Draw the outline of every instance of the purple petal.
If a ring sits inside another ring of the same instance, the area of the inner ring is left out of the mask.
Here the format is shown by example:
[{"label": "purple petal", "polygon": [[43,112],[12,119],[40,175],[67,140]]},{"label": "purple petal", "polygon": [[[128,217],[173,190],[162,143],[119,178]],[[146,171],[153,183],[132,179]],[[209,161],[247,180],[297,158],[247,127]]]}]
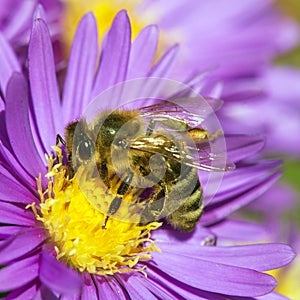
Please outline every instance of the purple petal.
[{"label": "purple petal", "polygon": [[56,300],[58,299],[58,295],[56,295],[49,289],[44,285],[42,284],[36,294],[33,300]]},{"label": "purple petal", "polygon": [[[11,292],[5,299],[8,300],[19,300],[30,299],[39,300],[36,298],[37,288],[37,284],[35,283],[30,283],[26,285]],[[53,299],[49,299],[50,300],[52,300]]]},{"label": "purple petal", "polygon": [[155,65],[151,70],[148,75],[150,77],[167,77],[169,73],[170,74],[172,70],[172,66],[174,65],[175,59],[178,53],[178,49],[179,49],[178,45],[175,45],[169,49],[163,56]]},{"label": "purple petal", "polygon": [[13,50],[0,31],[0,58],[1,62],[0,75],[0,86],[4,95],[6,95],[6,89],[9,79],[13,73],[14,72],[19,72],[20,70],[20,66],[16,56]]},{"label": "purple petal", "polygon": [[6,239],[8,238],[12,235],[18,234],[16,233],[22,229],[22,227],[16,226],[5,226],[1,225],[0,228],[0,239]]},{"label": "purple petal", "polygon": [[[149,276],[146,278],[143,276],[136,275],[132,275],[133,279],[132,280],[138,281],[140,286],[141,284],[144,286],[156,296],[155,300],[156,299],[177,299],[178,297],[174,291],[169,281],[165,286],[163,280],[153,280],[153,276]],[[148,276],[149,267],[148,269],[146,269],[147,274]],[[188,297],[184,298],[188,300]]]},{"label": "purple petal", "polygon": [[46,23],[46,15],[44,7],[40,4],[38,4],[35,10],[33,18],[34,20],[37,19],[43,19]]},{"label": "purple petal", "polygon": [[3,33],[9,40],[13,40],[14,43],[19,43],[20,41],[20,35],[22,34],[21,38],[27,37],[28,36],[24,34],[30,27],[30,25],[32,20],[32,16],[36,5],[36,1],[18,1],[18,6],[16,10],[16,7],[10,8],[12,9],[14,13],[11,13],[10,16],[9,24],[3,29]]},{"label": "purple petal", "polygon": [[[83,286],[81,294],[81,300],[88,300],[92,299],[97,300],[99,299],[98,294],[98,292],[95,286],[95,285],[92,280],[89,280],[87,283],[85,280],[85,284]],[[110,298],[105,298],[108,299],[112,299]]]},{"label": "purple petal", "polygon": [[47,25],[41,18],[34,20],[29,46],[29,51],[28,55],[29,61],[29,73],[34,112],[36,120],[40,133],[45,148],[49,151],[55,142],[56,134],[63,129],[63,124],[61,117],[60,102],[55,72],[53,53],[51,41]]},{"label": "purple petal", "polygon": [[238,102],[243,101],[242,103],[246,104],[248,99],[252,105],[254,100],[257,100],[266,94],[265,89],[264,91],[264,86],[260,79],[250,78],[235,78],[234,80],[228,81],[224,85],[222,92],[222,98],[225,102],[224,109],[226,109],[226,104],[231,101],[236,101]]},{"label": "purple petal", "polygon": [[0,173],[0,201],[16,202],[25,204],[29,204],[33,202],[34,201],[34,197],[31,192],[24,187],[24,186],[8,177],[3,174]]},{"label": "purple petal", "polygon": [[300,106],[299,101],[294,101],[300,93],[299,79],[300,73],[298,69],[293,68],[286,66],[274,66],[268,69],[265,75],[265,79],[264,84],[266,84],[268,88],[268,94],[270,98],[275,99],[280,99],[283,103],[287,104],[296,105]]},{"label": "purple petal", "polygon": [[278,180],[281,175],[281,172],[277,172],[264,180],[258,185],[254,188],[250,190],[227,201],[222,205],[215,207],[211,206],[209,210],[205,211],[200,221],[201,224],[206,224],[206,225],[218,222],[233,212],[237,210],[246,205],[261,195],[265,192]]},{"label": "purple petal", "polygon": [[153,237],[155,241],[165,243],[165,242],[169,243],[174,243],[183,244],[187,242],[196,246],[210,244],[214,244],[216,237],[210,230],[204,227],[200,226],[196,226],[194,230],[192,232],[186,233],[188,232],[183,232],[177,231],[172,228],[165,228],[168,226],[164,226],[164,227],[160,229],[153,232],[152,237]]},{"label": "purple petal", "polygon": [[196,288],[211,292],[239,296],[260,296],[270,292],[276,287],[276,281],[272,276],[257,272],[257,271],[206,261],[195,257],[188,257],[171,253],[167,253],[166,255],[162,254],[159,255],[155,254],[155,258],[150,264],[156,264],[159,269],[174,278],[184,283]]},{"label": "purple petal", "polygon": [[172,69],[176,56],[178,52],[178,45],[175,45],[168,50],[163,56],[152,68],[147,75],[150,79],[150,80],[145,80],[143,87],[143,94],[148,96],[148,99],[144,100],[145,101],[138,104],[142,106],[148,106],[156,103],[157,99],[154,98],[159,97],[160,93],[165,87],[167,81],[164,80],[158,83],[158,80],[151,80],[151,77],[161,78],[165,78],[171,73]]},{"label": "purple petal", "polygon": [[275,292],[273,292],[267,295],[256,298],[258,300],[288,300],[291,299],[283,295],[281,295]]},{"label": "purple petal", "polygon": [[263,212],[266,216],[270,216],[270,207],[272,207],[272,217],[278,219],[283,213],[292,211],[296,207],[297,203],[297,194],[295,190],[289,186],[282,184],[278,183],[278,184],[270,189],[265,193],[257,200],[250,204],[249,208],[258,212]]},{"label": "purple petal", "polygon": [[27,254],[33,251],[41,245],[46,238],[45,234],[44,234],[42,229],[38,228],[31,228],[27,229],[21,230],[12,236],[8,239],[4,241],[4,243],[0,245],[0,251],[1,255],[0,260],[0,264],[6,264]]},{"label": "purple petal", "polygon": [[260,136],[236,135],[227,135],[225,137],[227,148],[227,154],[231,161],[236,162],[247,158],[255,154],[263,148],[265,142],[264,138]]},{"label": "purple petal", "polygon": [[30,226],[35,224],[35,219],[31,211],[30,210],[26,210],[9,203],[1,202],[0,203],[0,212],[1,210],[0,219],[0,223],[6,224],[19,225],[26,226]]},{"label": "purple petal", "polygon": [[17,262],[1,269],[0,272],[0,292],[4,292],[15,289],[21,287],[35,279],[38,275],[38,271],[39,267],[38,263],[39,255],[36,255]]},{"label": "purple petal", "polygon": [[158,39],[158,29],[156,25],[151,25],[146,27],[142,30],[134,41],[132,45],[131,49],[127,79],[142,77],[146,76],[147,72],[148,72],[155,57],[157,47]]},{"label": "purple petal", "polygon": [[11,151],[11,148],[7,132],[5,117],[5,105],[0,95],[0,138],[1,142],[5,145],[5,147],[10,149]]},{"label": "purple petal", "polygon": [[118,281],[121,282],[129,295],[130,299],[140,299],[155,300],[157,299],[150,290],[143,285],[141,281],[138,280],[137,276],[125,275],[116,277],[120,280]]},{"label": "purple petal", "polygon": [[[3,166],[0,165],[0,173],[5,175],[6,176],[11,178],[15,178],[19,183],[24,185],[25,186],[36,187],[36,180],[25,171],[23,167],[20,163],[10,151],[5,146],[0,139],[0,159],[3,164]],[[34,191],[31,192],[34,194]]]},{"label": "purple petal", "polygon": [[43,251],[41,256],[40,265],[40,279],[46,286],[55,291],[64,294],[75,294],[75,295],[79,293],[82,286],[82,279],[80,275],[76,272],[68,267],[64,264],[58,261],[53,257],[48,254],[47,252]]},{"label": "purple petal", "polygon": [[126,79],[131,43],[131,31],[130,22],[127,14],[125,10],[121,10],[116,16],[109,31],[104,44],[101,55],[99,68],[94,87],[93,95],[96,95],[114,85],[125,80]]},{"label": "purple petal", "polygon": [[58,296],[61,297],[58,299],[63,300],[81,300],[81,298],[80,294],[72,295],[65,294],[63,295]]},{"label": "purple petal", "polygon": [[125,291],[124,290],[113,276],[108,277],[96,276],[95,277],[95,281],[97,285],[100,300],[101,299],[122,300],[127,300],[128,298]]},{"label": "purple petal", "polygon": [[172,294],[171,295],[165,298],[163,296],[162,299],[196,299],[219,300],[227,300],[229,296],[224,296],[219,294],[207,292],[193,287],[189,285],[179,281],[169,276],[157,268],[151,266],[147,268],[148,279],[144,280],[144,284],[153,288],[157,291],[157,289],[161,290],[156,295],[160,295],[162,289],[164,295],[165,291]]},{"label": "purple petal", "polygon": [[[254,164],[236,164],[237,168],[233,171],[227,172],[223,175],[221,186],[219,186],[216,194],[210,203],[206,203],[207,209],[213,205],[224,202],[228,202],[230,198],[233,198],[240,195],[249,190],[254,188],[261,183],[267,178],[271,175],[275,173],[280,165],[280,161],[268,160],[270,161],[260,161]],[[201,172],[199,177],[202,181],[207,172]],[[204,197],[207,197],[206,190],[204,185]]]},{"label": "purple petal", "polygon": [[0,112],[3,112],[5,110],[5,106],[3,98],[2,98],[0,94]]},{"label": "purple petal", "polygon": [[240,242],[257,242],[269,239],[270,235],[265,227],[259,224],[246,221],[234,220],[225,220],[216,224],[215,224],[209,228],[218,238],[218,243],[220,246],[220,242],[225,241],[225,243],[229,241]]},{"label": "purple petal", "polygon": [[[26,170],[29,173],[35,178],[41,173],[46,173],[46,162],[42,160],[37,151],[34,140],[32,135],[29,117],[28,88],[24,76],[15,72],[8,83],[7,93],[6,116],[7,129],[11,145],[14,151],[16,156],[22,165]],[[16,124],[20,124],[17,127]]]},{"label": "purple petal", "polygon": [[96,22],[93,14],[88,12],[82,19],[79,24],[74,38],[68,65],[68,68],[64,86],[63,103],[64,119],[66,124],[75,118],[77,118],[81,115],[84,108],[91,99],[90,98],[96,66],[96,62],[98,51],[98,36]]},{"label": "purple petal", "polygon": [[[295,254],[288,245],[280,244],[258,244],[241,246],[223,247],[208,246],[196,247],[186,242],[185,244],[156,242],[157,245],[165,255],[173,254],[185,257],[192,257],[207,261],[239,267],[252,269],[258,271],[265,271],[275,269],[283,266],[289,263],[295,258]],[[155,253],[153,255],[154,260],[161,254]]]}]

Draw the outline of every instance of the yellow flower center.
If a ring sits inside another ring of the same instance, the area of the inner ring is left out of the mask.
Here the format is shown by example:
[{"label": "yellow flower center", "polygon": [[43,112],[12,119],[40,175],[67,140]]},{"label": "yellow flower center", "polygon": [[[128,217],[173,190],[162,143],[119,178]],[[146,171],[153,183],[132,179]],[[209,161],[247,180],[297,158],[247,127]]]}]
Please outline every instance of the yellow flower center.
[{"label": "yellow flower center", "polygon": [[139,0],[84,0],[86,1],[78,0],[64,0],[65,8],[65,12],[63,20],[63,37],[67,45],[71,45],[76,28],[79,21],[84,14],[90,11],[94,12],[98,25],[98,31],[100,40],[102,41],[103,37],[110,27],[114,17],[120,10],[125,9],[127,10],[129,15],[133,21],[132,22],[132,37],[134,38],[141,29],[147,24],[145,19],[140,18],[134,9],[143,1]]},{"label": "yellow flower center", "polygon": [[[79,21],[84,14],[91,11],[94,13],[97,23],[100,42],[102,42],[104,36],[109,29],[115,16],[120,10],[125,9],[130,17],[132,34],[132,39],[134,39],[141,30],[146,26],[150,24],[156,24],[158,21],[160,12],[157,10],[151,10],[139,9],[139,5],[144,1],[140,0],[84,0],[86,1],[78,0],[63,0],[65,5],[62,28],[64,28],[63,33],[63,40],[66,46],[63,48],[69,50]],[[181,36],[175,29],[174,31],[168,30],[168,34],[162,33],[160,27],[160,37],[158,51],[158,57],[169,47],[176,43],[181,41]]]},{"label": "yellow flower center", "polygon": [[107,275],[118,273],[137,271],[143,272],[144,267],[138,266],[139,262],[145,261],[151,258],[150,252],[160,251],[151,238],[151,231],[157,229],[162,224],[155,222],[144,225],[137,224],[137,214],[129,211],[126,202],[135,201],[133,196],[129,196],[119,209],[117,218],[110,216],[104,228],[106,216],[103,212],[108,210],[109,205],[114,197],[106,192],[101,186],[98,179],[90,179],[85,182],[81,180],[90,178],[88,172],[84,169],[79,169],[73,179],[66,178],[66,170],[61,163],[56,163],[53,158],[49,156],[48,190],[42,191],[40,180],[38,180],[38,190],[41,197],[40,207],[31,206],[35,213],[36,217],[48,231],[50,241],[54,246],[58,260],[62,261],[81,272],[86,271],[92,274]]}]

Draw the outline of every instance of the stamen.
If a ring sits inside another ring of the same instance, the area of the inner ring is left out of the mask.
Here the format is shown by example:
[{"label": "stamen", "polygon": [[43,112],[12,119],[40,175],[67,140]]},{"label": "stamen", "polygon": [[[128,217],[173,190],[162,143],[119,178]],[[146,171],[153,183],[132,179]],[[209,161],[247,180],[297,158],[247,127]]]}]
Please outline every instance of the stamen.
[{"label": "stamen", "polygon": [[146,225],[139,225],[136,211],[130,211],[128,203],[132,203],[136,200],[134,195],[127,195],[115,216],[110,216],[107,221],[106,228],[101,227],[107,217],[105,213],[114,197],[100,184],[98,179],[89,177],[89,170],[80,168],[72,179],[68,179],[66,167],[61,164],[62,158],[61,149],[54,147],[58,157],[48,156],[49,171],[47,175],[48,181],[48,190],[42,191],[41,176],[36,180],[41,202],[38,208],[34,202],[26,207],[32,209],[38,221],[42,222],[49,234],[49,241],[53,244],[57,259],[82,272],[87,271],[92,274],[103,275],[136,271],[145,274],[144,268],[138,264],[151,259],[151,252],[160,250],[151,238],[151,231],[159,228],[162,224],[154,221]]}]

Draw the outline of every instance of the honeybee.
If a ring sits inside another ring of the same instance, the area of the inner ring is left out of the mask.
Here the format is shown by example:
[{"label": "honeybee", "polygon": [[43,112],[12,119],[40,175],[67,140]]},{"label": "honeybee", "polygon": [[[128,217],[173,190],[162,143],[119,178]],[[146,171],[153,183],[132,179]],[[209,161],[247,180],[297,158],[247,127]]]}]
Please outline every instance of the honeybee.
[{"label": "honeybee", "polygon": [[[69,177],[73,177],[80,165],[86,164],[93,158],[96,166],[95,170],[107,187],[107,191],[114,196],[106,213],[107,217],[103,225],[104,230],[109,218],[117,212],[124,197],[129,193],[137,195],[145,207],[140,214],[140,224],[145,224],[151,221],[164,219],[173,227],[181,231],[192,231],[199,220],[203,210],[203,193],[201,184],[198,177],[198,169],[209,171],[228,171],[232,166],[217,167],[212,165],[213,158],[209,151],[209,141],[218,137],[212,135],[202,128],[196,127],[203,120],[203,116],[192,113],[182,108],[180,104],[184,99],[171,102],[162,102],[136,110],[122,110],[102,112],[90,125],[84,119],[70,123],[65,130]],[[220,104],[216,100],[205,98],[214,107]],[[182,138],[183,134],[187,138]],[[203,114],[209,113],[204,111]]]}]

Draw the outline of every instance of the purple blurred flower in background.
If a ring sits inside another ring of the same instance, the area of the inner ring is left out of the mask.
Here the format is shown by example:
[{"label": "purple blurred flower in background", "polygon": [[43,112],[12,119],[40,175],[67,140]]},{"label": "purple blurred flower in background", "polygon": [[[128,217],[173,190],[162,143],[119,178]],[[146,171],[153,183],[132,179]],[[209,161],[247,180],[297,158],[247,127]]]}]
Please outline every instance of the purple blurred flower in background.
[{"label": "purple blurred flower in background", "polygon": [[[297,193],[283,184],[278,184],[264,194],[253,202],[246,208],[248,213],[255,214],[255,216],[259,218],[264,225],[267,231],[270,233],[268,237],[271,241],[284,242],[292,246],[296,253],[299,253],[300,247],[300,235],[299,228],[295,221],[299,220],[297,208]],[[275,270],[271,273],[278,281],[277,292],[281,293],[290,299],[298,299],[300,295],[300,292],[298,288],[299,276],[300,273],[299,254],[294,261],[286,267]]]},{"label": "purple blurred flower in background", "polygon": [[300,125],[300,72],[295,69],[287,67],[270,67],[261,77],[257,82],[258,85],[262,85],[264,95],[259,96],[247,99],[244,101],[229,101],[222,111],[223,125],[225,129],[234,132],[259,132],[267,136],[266,145],[264,152],[266,154],[282,154],[289,155],[293,157],[299,157],[300,149],[300,139],[299,135]]},{"label": "purple blurred flower in background", "polygon": [[3,35],[11,44],[15,49],[24,45],[28,44],[29,36],[32,22],[35,10],[38,3],[42,4],[44,6],[47,13],[47,21],[49,25],[50,30],[53,36],[58,34],[60,31],[60,19],[62,12],[62,5],[61,1],[57,0],[52,1],[46,0],[30,0],[26,1],[20,0],[1,0],[0,15],[0,31]]},{"label": "purple blurred flower in background", "polygon": [[[9,61],[0,71],[1,90],[5,101],[1,102],[0,185],[0,222],[4,224],[0,228],[0,264],[5,265],[0,271],[0,291],[12,291],[6,299],[31,299],[35,297],[45,299],[75,299],[164,299],[185,298],[226,299],[239,297],[258,297],[268,294],[269,299],[277,299],[281,297],[272,291],[277,282],[263,271],[280,267],[293,260],[294,254],[289,246],[281,244],[265,244],[228,247],[215,244],[229,239],[253,241],[262,238],[260,227],[244,221],[226,220],[227,216],[265,192],[280,176],[279,161],[257,161],[248,159],[259,151],[263,145],[262,138],[255,136],[227,136],[228,155],[237,166],[236,170],[227,173],[215,198],[205,206],[203,216],[193,233],[179,233],[166,226],[153,228],[147,241],[156,245],[151,248],[141,241],[118,261],[111,253],[106,253],[99,261],[114,260],[110,270],[97,269],[93,264],[95,257],[87,251],[86,255],[77,266],[73,260],[77,255],[76,251],[62,252],[60,247],[63,241],[57,241],[51,230],[46,219],[46,214],[56,209],[52,192],[56,196],[65,189],[71,193],[69,186],[60,188],[43,176],[48,172],[44,152],[49,154],[57,133],[61,133],[69,122],[80,116],[95,92],[99,92],[127,79],[146,76],[166,77],[176,56],[177,46],[171,47],[155,65],[151,67],[156,51],[158,32],[156,26],[147,26],[131,44],[130,25],[126,12],[122,11],[117,15],[103,45],[98,70],[94,75],[98,60],[97,29],[93,14],[87,14],[80,22],[74,40],[71,52],[61,101],[56,80],[53,54],[49,31],[40,10],[33,24],[28,52],[29,68],[22,75],[15,55],[4,37],[0,51],[1,60]],[[76,219],[84,219],[86,204],[80,203]],[[145,250],[140,261],[138,255],[133,262],[127,255],[142,251],[141,242]],[[97,240],[99,250],[106,248],[110,242]],[[57,223],[61,234],[65,237],[64,224]],[[61,174],[55,168],[50,169],[55,179]],[[129,259],[128,270],[118,267]],[[74,245],[80,241],[74,236],[68,242]],[[118,240],[120,233],[115,231],[111,238]],[[99,229],[93,228],[90,233],[94,238]],[[79,232],[89,234],[89,230],[85,227]],[[37,187],[35,178],[42,176]],[[128,247],[120,242],[120,249]],[[48,193],[42,194],[48,185]],[[86,263],[86,268],[82,270],[82,263]],[[62,214],[69,209],[66,205]],[[162,253],[152,251],[161,249]]]},{"label": "purple blurred flower in background", "polygon": [[274,1],[270,0],[265,1],[253,0],[240,1],[236,0],[230,2],[223,0],[219,1],[215,0],[209,1],[202,0],[198,1],[185,0],[183,1],[173,1],[171,5],[157,1],[143,1],[141,12],[147,7],[146,16],[150,15],[162,31],[169,33],[165,38],[173,43],[177,42],[181,44],[180,61],[184,69],[188,68],[192,72],[206,71],[211,68],[215,68],[213,76],[220,79],[232,79],[259,75],[265,69],[275,56],[287,50],[296,45],[299,31],[294,23],[281,15],[274,8]]},{"label": "purple blurred flower in background", "polygon": [[207,78],[208,82],[219,81],[222,85],[218,97],[225,101],[224,108],[220,113],[220,118],[223,122],[224,128],[236,133],[255,132],[267,135],[267,147],[264,149],[265,153],[283,153],[289,155],[299,156],[300,150],[299,130],[300,126],[300,92],[299,88],[300,72],[288,67],[283,68],[271,66],[275,57],[293,48],[299,41],[299,29],[296,23],[283,16],[275,7],[274,1],[232,1],[229,6],[228,1],[185,1],[174,1],[171,7],[158,2],[144,3],[149,5],[150,10],[159,11],[160,20],[155,21],[163,31],[172,32],[169,36],[180,43],[180,62],[177,67],[178,77],[188,74],[180,71],[189,69],[192,74],[211,70]]},{"label": "purple blurred flower in background", "polygon": [[[292,68],[272,67],[273,60],[279,55],[292,49],[299,41],[299,27],[295,22],[282,15],[275,5],[275,1],[271,0],[264,1],[254,0],[243,1],[235,0],[229,3],[225,0],[200,1],[187,0],[168,3],[163,3],[159,1],[144,1],[136,8],[138,16],[145,16],[146,20],[157,24],[162,32],[162,45],[176,42],[180,43],[179,58],[174,72],[179,80],[186,80],[185,76],[198,74],[206,71],[210,71],[207,77],[208,82],[220,82],[222,86],[216,95],[225,101],[224,108],[219,114],[225,128],[237,133],[256,132],[267,136],[267,146],[263,152],[274,154],[282,153],[289,155],[299,156],[300,150],[299,134],[300,124],[299,92],[300,72]],[[211,93],[204,89],[203,93]]]}]

